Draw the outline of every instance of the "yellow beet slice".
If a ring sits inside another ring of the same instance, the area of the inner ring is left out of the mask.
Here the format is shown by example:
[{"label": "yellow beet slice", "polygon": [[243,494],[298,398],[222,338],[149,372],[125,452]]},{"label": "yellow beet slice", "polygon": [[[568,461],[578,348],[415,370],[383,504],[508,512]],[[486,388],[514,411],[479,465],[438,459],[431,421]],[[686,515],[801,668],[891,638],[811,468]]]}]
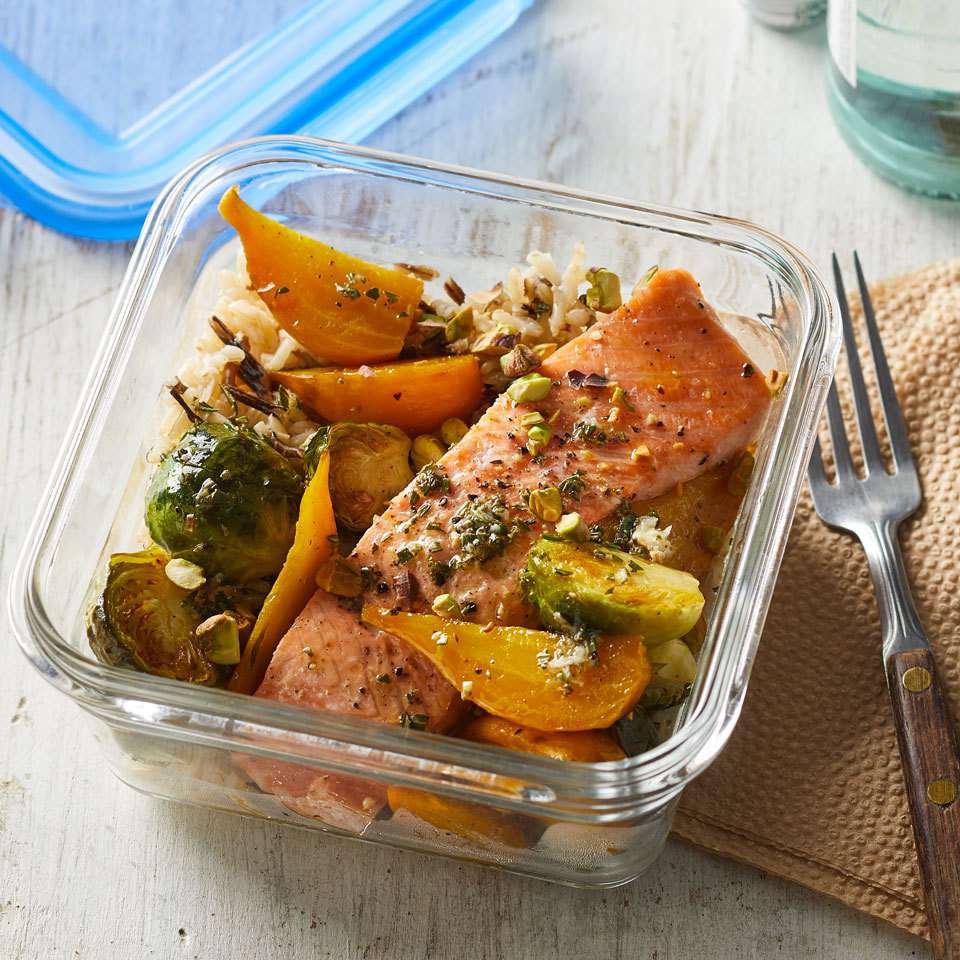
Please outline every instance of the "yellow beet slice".
[{"label": "yellow beet slice", "polygon": [[281,327],[311,352],[331,363],[355,365],[395,358],[400,352],[422,295],[423,282],[410,274],[363,261],[291,229],[257,211],[240,198],[237,186],[226,191],[218,207],[222,217],[234,227],[241,239],[252,284]]},{"label": "yellow beet slice", "polygon": [[613,735],[607,730],[591,730],[567,733],[550,733],[525,727],[491,715],[483,715],[469,722],[457,735],[467,740],[571,762],[604,762],[624,759],[626,755]]},{"label": "yellow beet slice", "polygon": [[503,812],[478,804],[411,788],[392,786],[388,789],[388,804],[393,811],[406,810],[418,818],[441,830],[447,831],[484,846],[492,844],[518,848],[523,848],[529,845],[538,826],[535,821],[520,815]]},{"label": "yellow beet slice", "polygon": [[[431,825],[477,842],[487,842],[517,848],[528,846],[544,826],[544,822],[520,815],[503,812],[478,804],[411,788],[391,787],[388,792],[388,803],[394,811],[404,809]],[[568,761],[591,762],[622,760],[625,754],[611,733],[605,729],[568,733],[547,733],[521,726],[491,715],[483,715],[472,720],[457,735],[471,741]]]},{"label": "yellow beet slice", "polygon": [[570,670],[568,676],[555,664],[571,644],[564,637],[542,631],[506,626],[489,626],[449,620],[427,614],[393,613],[368,604],[363,608],[362,620],[407,642],[425,654],[463,696],[498,717],[541,731],[577,731],[609,727],[633,706],[651,677],[651,666],[642,640],[634,636],[605,637],[599,644],[599,665],[587,662]]},{"label": "yellow beet slice", "polygon": [[330,453],[328,448],[321,454],[314,473],[303,495],[294,538],[278,577],[270,589],[238,664],[228,683],[228,690],[252,694],[260,684],[278,643],[315,592],[317,572],[335,551],[336,523],[329,490]]},{"label": "yellow beet slice", "polygon": [[392,363],[355,369],[320,368],[284,371],[272,374],[273,379],[297,395],[306,409],[328,422],[350,421],[388,424],[412,433],[427,433],[437,429],[449,418],[466,419],[482,401],[483,384],[477,357],[465,355]]}]

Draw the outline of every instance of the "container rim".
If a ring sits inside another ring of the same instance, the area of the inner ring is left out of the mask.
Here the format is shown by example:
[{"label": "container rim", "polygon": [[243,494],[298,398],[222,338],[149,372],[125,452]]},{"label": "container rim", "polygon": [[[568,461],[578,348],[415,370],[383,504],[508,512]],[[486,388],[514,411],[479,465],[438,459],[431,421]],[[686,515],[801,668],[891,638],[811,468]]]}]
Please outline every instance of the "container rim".
[{"label": "container rim", "polygon": [[[662,806],[717,757],[738,718],[820,413],[839,350],[840,334],[836,301],[807,256],[765,229],[735,218],[625,200],[561,186],[308,137],[270,136],[238,142],[200,158],[169,183],[152,207],[128,267],[102,341],[11,580],[8,601],[10,621],[21,648],[42,675],[86,709],[98,715],[122,714],[130,722],[163,727],[163,735],[309,765],[347,764],[343,769],[401,783],[460,784],[455,789],[483,796],[495,792],[522,806],[562,808],[587,820]],[[216,180],[285,162],[415,182],[668,232],[744,252],[762,261],[770,271],[771,311],[796,309],[806,321],[805,338],[784,390],[776,429],[759,460],[734,533],[734,551],[724,568],[702,655],[706,660],[671,737],[642,755],[603,763],[571,763],[270,701],[217,689],[198,687],[100,664],[71,646],[46,614],[42,569],[65,524],[67,502],[112,401],[109,385],[122,369],[123,353],[154,290],[156,279],[195,200]],[[393,770],[381,770],[376,759],[389,756]],[[330,759],[334,744],[345,757]],[[510,789],[495,787],[501,777]]]}]

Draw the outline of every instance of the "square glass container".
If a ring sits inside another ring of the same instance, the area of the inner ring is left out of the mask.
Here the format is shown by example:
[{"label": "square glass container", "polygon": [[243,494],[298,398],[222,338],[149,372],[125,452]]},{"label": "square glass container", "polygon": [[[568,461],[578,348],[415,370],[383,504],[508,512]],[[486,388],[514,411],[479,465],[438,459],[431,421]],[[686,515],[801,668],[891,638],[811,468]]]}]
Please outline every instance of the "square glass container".
[{"label": "square glass container", "polygon": [[[740,220],[629,202],[306,138],[268,137],[226,147],[196,162],[170,183],[149,214],[99,353],[11,585],[11,617],[22,649],[42,674],[88,713],[108,762],[122,781],[153,795],[346,835],[352,832],[300,814],[289,787],[265,794],[242,771],[253,756],[307,776],[347,776],[424,792],[449,813],[451,831],[432,826],[406,811],[381,813],[358,833],[365,840],[479,861],[548,880],[598,887],[628,882],[652,863],[665,841],[680,792],[718,755],[737,720],[839,342],[835,302],[806,258],[777,237]],[[775,366],[790,373],[758,440],[756,467],[710,607],[697,680],[669,738],[645,754],[612,763],[570,763],[150,676],[97,663],[88,647],[83,624],[91,587],[108,553],[133,547],[140,527],[148,445],[161,391],[174,372],[194,311],[212,308],[217,268],[231,262],[237,241],[216,210],[218,198],[234,183],[255,206],[372,261],[426,262],[478,290],[490,285],[537,248],[564,259],[577,240],[585,243],[588,259],[637,278],[652,264],[687,267],[761,369]]]}]

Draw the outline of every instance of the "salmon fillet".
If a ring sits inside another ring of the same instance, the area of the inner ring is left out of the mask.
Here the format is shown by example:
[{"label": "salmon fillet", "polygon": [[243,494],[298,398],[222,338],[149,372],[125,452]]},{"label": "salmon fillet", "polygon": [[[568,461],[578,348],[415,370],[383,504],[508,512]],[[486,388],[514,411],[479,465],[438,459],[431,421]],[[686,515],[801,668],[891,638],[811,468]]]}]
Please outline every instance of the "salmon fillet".
[{"label": "salmon fillet", "polygon": [[[419,475],[366,531],[352,555],[365,574],[366,599],[383,606],[425,611],[440,592],[454,594],[468,619],[527,625],[533,620],[518,590],[517,575],[543,525],[525,508],[525,492],[575,478],[563,503],[590,524],[610,516],[625,503],[643,503],[740,453],[757,435],[771,402],[765,380],[720,323],[691,275],[681,270],[659,271],[627,304],[554,353],[539,370],[554,382],[548,397],[535,404],[517,404],[502,394],[467,435],[438,462],[433,491]],[[404,714],[422,714],[429,730],[447,730],[463,710],[459,695],[422,656],[398,640],[359,623],[358,604],[318,591],[279,645],[257,696],[397,724]],[[251,760],[244,766],[263,789],[283,795],[296,810],[355,828],[384,805],[384,789],[294,768],[286,778],[276,765]],[[553,438],[543,453],[531,457],[520,418],[536,409],[551,423]],[[623,391],[614,404],[613,388]]]}]

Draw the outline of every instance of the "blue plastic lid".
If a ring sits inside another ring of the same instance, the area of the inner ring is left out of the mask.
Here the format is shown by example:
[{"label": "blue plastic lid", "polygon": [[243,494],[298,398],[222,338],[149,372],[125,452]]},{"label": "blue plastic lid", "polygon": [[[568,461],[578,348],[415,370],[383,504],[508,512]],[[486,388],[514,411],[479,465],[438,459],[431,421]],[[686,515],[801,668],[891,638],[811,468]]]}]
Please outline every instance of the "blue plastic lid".
[{"label": "blue plastic lid", "polygon": [[104,239],[134,238],[151,203],[166,181],[196,157],[222,144],[265,133],[302,133],[349,142],[360,140],[507,29],[531,0],[176,0],[31,0],[4,5],[0,35],[0,193],[31,216],[66,233]]}]

